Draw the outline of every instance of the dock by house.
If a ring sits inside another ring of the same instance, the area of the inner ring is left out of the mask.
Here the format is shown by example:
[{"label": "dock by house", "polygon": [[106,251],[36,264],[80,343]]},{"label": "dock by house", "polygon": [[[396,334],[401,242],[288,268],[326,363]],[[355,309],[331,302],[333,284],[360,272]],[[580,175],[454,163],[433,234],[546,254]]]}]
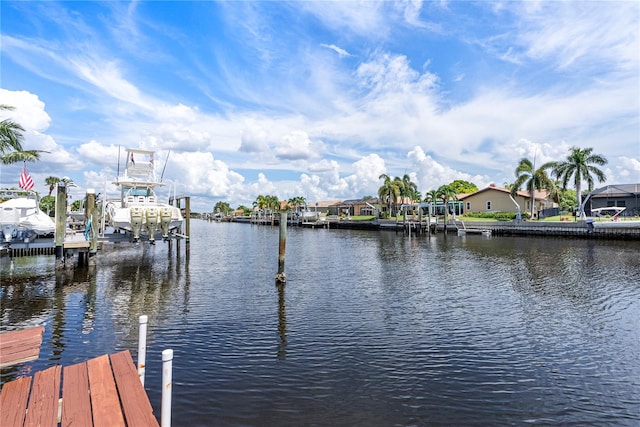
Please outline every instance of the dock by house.
[{"label": "dock by house", "polygon": [[44,326],[39,326],[21,330],[11,331],[0,333],[0,368],[9,366],[34,360],[38,358],[42,341],[44,330]]},{"label": "dock by house", "polygon": [[64,367],[57,365],[36,373],[33,377],[23,377],[5,384],[0,395],[0,426],[103,426],[107,427],[130,426],[159,426],[129,351],[125,350],[111,355],[104,355],[76,364]]}]

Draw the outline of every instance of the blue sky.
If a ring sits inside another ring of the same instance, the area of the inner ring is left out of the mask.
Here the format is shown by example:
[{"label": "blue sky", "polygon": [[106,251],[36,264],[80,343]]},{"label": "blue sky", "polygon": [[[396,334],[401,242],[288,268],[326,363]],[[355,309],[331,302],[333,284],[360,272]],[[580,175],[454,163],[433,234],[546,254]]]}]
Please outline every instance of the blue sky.
[{"label": "blue sky", "polygon": [[[13,112],[1,112],[25,126],[25,148],[47,150],[39,163],[27,164],[39,190],[46,193],[46,176],[70,176],[78,185],[71,196],[81,198],[88,187],[115,197],[118,146],[156,149],[159,173],[168,157],[163,182],[190,196],[195,210],[210,210],[218,200],[250,206],[258,195],[303,196],[309,201],[356,198],[377,193],[382,173],[394,176],[410,175],[422,193],[459,178],[480,186],[512,182],[519,158],[526,157],[540,162],[565,159],[571,146],[590,147],[607,158],[607,184],[640,182],[640,3],[633,1],[554,1],[266,2],[237,1],[229,2],[1,2],[0,103],[16,106]],[[16,183],[21,165],[2,166],[2,184]]]}]

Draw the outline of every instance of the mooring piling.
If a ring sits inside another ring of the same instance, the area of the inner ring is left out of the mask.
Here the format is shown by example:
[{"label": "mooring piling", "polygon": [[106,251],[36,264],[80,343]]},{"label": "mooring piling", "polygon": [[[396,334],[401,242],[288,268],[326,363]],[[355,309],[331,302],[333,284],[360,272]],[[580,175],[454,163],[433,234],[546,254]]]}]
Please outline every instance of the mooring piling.
[{"label": "mooring piling", "polygon": [[287,213],[283,211],[280,215],[279,232],[279,246],[278,267],[278,271],[275,278],[277,284],[286,282],[286,275],[284,269],[285,262],[286,242]]}]

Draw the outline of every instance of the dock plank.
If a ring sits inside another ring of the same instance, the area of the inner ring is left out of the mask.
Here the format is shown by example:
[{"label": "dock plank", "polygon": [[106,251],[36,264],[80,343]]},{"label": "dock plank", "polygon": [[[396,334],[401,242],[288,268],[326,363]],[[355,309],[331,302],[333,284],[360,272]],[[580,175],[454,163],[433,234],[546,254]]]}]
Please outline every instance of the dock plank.
[{"label": "dock plank", "polygon": [[58,365],[36,373],[34,377],[24,425],[31,427],[56,427],[58,423],[58,411],[60,391],[60,382],[61,366]]},{"label": "dock plank", "polygon": [[37,359],[39,355],[40,348],[44,331],[44,326],[38,326],[36,327],[14,331],[0,333],[0,368]]},{"label": "dock plank", "polygon": [[63,375],[62,402],[62,410],[61,427],[68,427],[77,426],[88,427],[93,426],[91,407],[89,383],[88,370],[86,361],[63,368]]},{"label": "dock plank", "polygon": [[31,384],[31,377],[23,377],[5,384],[0,395],[0,426],[22,426],[25,419],[27,403]]},{"label": "dock plank", "polygon": [[89,382],[89,386],[91,394],[90,398],[93,414],[94,427],[116,427],[125,426],[115,383],[107,354],[90,360],[87,363]]},{"label": "dock plank", "polygon": [[112,368],[125,415],[126,421],[129,426],[159,426],[158,422],[153,414],[153,410],[143,386],[139,378],[136,368],[129,351],[125,350],[110,356]]}]

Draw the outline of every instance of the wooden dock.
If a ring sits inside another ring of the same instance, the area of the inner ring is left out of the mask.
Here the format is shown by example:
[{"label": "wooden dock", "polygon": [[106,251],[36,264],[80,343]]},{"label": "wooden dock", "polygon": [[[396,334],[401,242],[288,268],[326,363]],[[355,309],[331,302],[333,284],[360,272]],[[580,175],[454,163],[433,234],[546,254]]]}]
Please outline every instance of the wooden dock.
[{"label": "wooden dock", "polygon": [[[38,326],[21,330],[11,331],[0,333],[0,368],[34,360],[38,358],[45,326]],[[1,427],[5,424],[0,424]]]},{"label": "wooden dock", "polygon": [[33,378],[24,377],[5,384],[0,395],[0,426],[97,426],[114,427],[123,426],[159,426],[129,351],[125,350],[111,355],[104,355],[68,367],[55,366],[36,373]]}]

